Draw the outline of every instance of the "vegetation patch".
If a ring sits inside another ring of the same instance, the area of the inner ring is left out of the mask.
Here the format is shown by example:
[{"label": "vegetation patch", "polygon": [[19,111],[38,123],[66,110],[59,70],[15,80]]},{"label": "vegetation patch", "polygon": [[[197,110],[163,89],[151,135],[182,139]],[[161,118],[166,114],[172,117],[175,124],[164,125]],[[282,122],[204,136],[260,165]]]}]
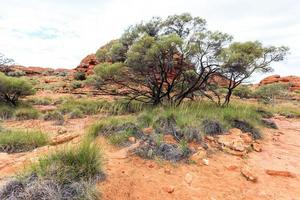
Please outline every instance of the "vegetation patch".
[{"label": "vegetation patch", "polygon": [[235,119],[233,120],[232,121],[232,126],[241,130],[244,132],[251,133],[251,134],[254,140],[255,139],[260,139],[262,138],[262,134],[259,129],[256,128],[248,122],[243,120]]},{"label": "vegetation patch", "polygon": [[79,200],[83,199],[90,200],[94,200],[99,199],[100,196],[95,187],[95,181],[104,180],[105,176],[102,170],[102,158],[101,151],[96,146],[87,141],[86,141],[76,148],[62,150],[39,160],[38,163],[34,164],[33,165],[29,172],[20,178],[9,182],[0,191],[0,199],[60,199],[65,200],[72,199]]},{"label": "vegetation patch", "polygon": [[22,108],[18,109],[15,113],[15,118],[18,120],[25,120],[34,119],[38,119],[40,115],[39,111],[31,107],[27,108]]},{"label": "vegetation patch", "polygon": [[10,153],[14,153],[28,151],[32,150],[38,147],[43,146],[47,144],[49,140],[47,135],[39,131],[31,131],[11,130],[5,130],[7,131],[0,132],[0,151]]}]

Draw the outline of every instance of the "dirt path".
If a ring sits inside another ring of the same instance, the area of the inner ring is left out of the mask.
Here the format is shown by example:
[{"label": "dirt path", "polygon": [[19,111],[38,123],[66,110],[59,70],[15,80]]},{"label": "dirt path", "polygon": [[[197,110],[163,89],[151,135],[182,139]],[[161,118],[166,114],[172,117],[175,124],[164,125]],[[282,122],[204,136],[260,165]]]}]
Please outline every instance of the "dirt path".
[{"label": "dirt path", "polygon": [[[209,166],[192,164],[172,164],[164,162],[144,160],[133,156],[126,157],[124,150],[119,151],[100,142],[105,149],[107,160],[106,171],[108,175],[107,180],[99,185],[99,188],[102,192],[104,200],[150,200],[167,199],[190,200],[197,199],[206,200],[252,200],[265,200],[269,199],[284,200],[300,199],[300,182],[299,178],[300,174],[300,122],[293,120],[289,121],[280,119],[274,119],[279,126],[279,130],[266,130],[263,145],[263,151],[259,153],[255,152],[250,153],[248,158],[240,158],[220,152],[213,155],[209,160]],[[241,174],[241,168],[245,166],[250,167],[252,173],[259,178],[256,183],[247,180]],[[281,170],[292,172],[296,178],[277,176],[271,176],[266,174],[265,170]]]}]

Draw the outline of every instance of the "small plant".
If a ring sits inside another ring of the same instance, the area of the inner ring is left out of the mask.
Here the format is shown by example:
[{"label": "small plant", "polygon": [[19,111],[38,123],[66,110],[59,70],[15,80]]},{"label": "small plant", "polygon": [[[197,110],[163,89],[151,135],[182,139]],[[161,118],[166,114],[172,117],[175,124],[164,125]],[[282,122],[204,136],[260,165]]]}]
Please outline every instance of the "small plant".
[{"label": "small plant", "polygon": [[40,159],[38,163],[32,166],[32,171],[39,176],[54,180],[61,184],[71,183],[75,181],[85,180],[86,181],[95,179],[99,176],[103,176],[102,167],[102,157],[101,150],[94,144],[84,141],[81,145],[76,148],[72,148],[57,152],[47,157]]},{"label": "small plant", "polygon": [[246,98],[246,99],[252,97],[253,95],[251,90],[248,86],[244,85],[241,85],[236,88],[235,89],[233,92],[234,95],[240,97],[241,99]]},{"label": "small plant", "polygon": [[50,121],[54,120],[59,121],[64,120],[64,116],[59,112],[57,111],[53,111],[46,113],[43,118],[44,118],[45,121]]},{"label": "small plant", "polygon": [[20,108],[22,109],[18,109],[15,113],[15,117],[17,120],[21,120],[38,119],[40,115],[40,114],[37,109],[31,108]]},{"label": "small plant", "polygon": [[224,131],[224,129],[222,125],[218,121],[214,120],[210,120],[206,119],[207,120],[202,121],[203,131],[205,134],[213,136],[215,135],[219,135],[223,133]]},{"label": "small plant", "polygon": [[28,100],[29,103],[33,105],[48,105],[52,104],[52,99],[47,97],[43,98],[32,98]]},{"label": "small plant", "polygon": [[74,79],[79,81],[86,80],[86,76],[84,72],[76,72],[74,75]]},{"label": "small plant", "polygon": [[82,88],[82,83],[77,81],[75,83],[74,81],[71,85],[72,89],[75,89]]},{"label": "small plant", "polygon": [[71,112],[70,113],[69,115],[71,119],[79,118],[83,118],[84,116],[83,112],[79,109],[75,109]]},{"label": "small plant", "polygon": [[48,142],[48,136],[45,134],[39,131],[31,131],[11,130],[6,130],[0,134],[0,151],[10,153],[28,151],[38,147],[46,145]]},{"label": "small plant", "polygon": [[3,120],[9,119],[13,117],[15,110],[14,108],[8,105],[4,104],[1,104],[0,102],[0,119]]}]

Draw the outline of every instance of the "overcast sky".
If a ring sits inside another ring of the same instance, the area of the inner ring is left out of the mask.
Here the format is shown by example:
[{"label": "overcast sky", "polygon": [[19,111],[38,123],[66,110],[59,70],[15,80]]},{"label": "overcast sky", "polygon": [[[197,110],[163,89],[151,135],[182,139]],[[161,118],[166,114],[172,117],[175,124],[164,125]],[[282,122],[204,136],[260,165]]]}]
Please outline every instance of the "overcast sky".
[{"label": "overcast sky", "polygon": [[[19,64],[27,66],[34,66],[75,68],[82,58],[88,54],[93,53],[102,45],[111,40],[120,36],[126,27],[155,16],[165,17],[169,15],[188,12],[195,16],[206,18],[209,29],[222,31],[233,35],[236,41],[259,40],[268,45],[286,45],[290,47],[291,52],[286,61],[274,65],[275,73],[282,75],[300,75],[300,0],[294,0],[170,0],[0,0],[0,52],[13,59]],[[257,80],[267,75],[257,75],[253,80]]]}]

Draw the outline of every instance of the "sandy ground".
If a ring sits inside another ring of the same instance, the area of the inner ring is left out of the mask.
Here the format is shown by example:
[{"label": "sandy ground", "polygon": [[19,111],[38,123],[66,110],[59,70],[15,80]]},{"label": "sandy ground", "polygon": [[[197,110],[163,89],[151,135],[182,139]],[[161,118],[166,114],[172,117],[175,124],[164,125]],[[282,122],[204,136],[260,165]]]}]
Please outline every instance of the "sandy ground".
[{"label": "sandy ground", "polygon": [[[300,199],[300,141],[300,119],[289,120],[281,118],[276,118],[275,121],[280,128],[276,130],[264,129],[265,138],[262,143],[263,148],[263,152],[251,152],[246,158],[242,158],[221,152],[217,152],[207,159],[210,161],[208,166],[201,164],[171,163],[158,160],[151,161],[142,159],[132,155],[128,156],[126,149],[119,149],[111,146],[102,138],[98,138],[97,141],[102,148],[105,155],[105,171],[108,177],[104,182],[97,184],[102,194],[102,199],[107,200],[159,200],[163,199],[192,200],[253,200],[271,199],[278,200],[296,200]],[[24,128],[28,129],[33,128],[48,132],[53,135],[57,135],[59,130],[63,128],[66,129],[68,134],[78,134],[81,136],[68,143],[73,144],[78,143],[90,124],[102,116],[94,116],[81,119],[69,120],[63,127],[53,125],[53,122],[46,122],[37,120],[21,121],[9,121],[4,124],[7,127]],[[4,183],[8,178],[24,169],[28,163],[35,160],[40,156],[53,150],[57,150],[57,146],[45,146],[30,152],[15,154],[0,154],[0,185]],[[241,169],[245,166],[250,167],[251,171],[259,179],[255,183],[247,180],[241,174]],[[269,176],[264,170],[284,170],[293,173],[296,177]]]}]

